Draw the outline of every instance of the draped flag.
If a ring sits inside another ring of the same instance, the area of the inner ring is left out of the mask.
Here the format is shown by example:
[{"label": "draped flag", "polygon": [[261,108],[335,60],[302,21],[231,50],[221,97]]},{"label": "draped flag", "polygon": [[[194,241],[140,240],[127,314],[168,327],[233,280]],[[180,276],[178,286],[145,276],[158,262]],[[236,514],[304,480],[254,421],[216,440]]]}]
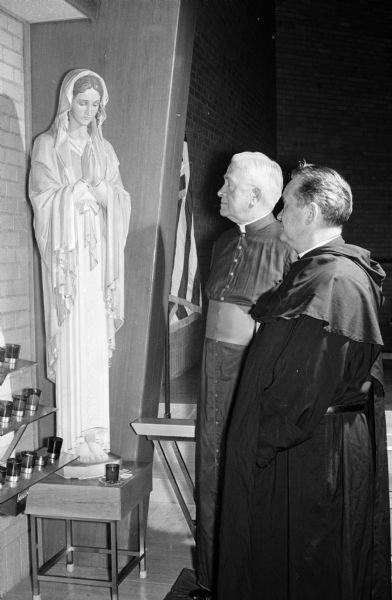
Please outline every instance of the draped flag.
[{"label": "draped flag", "polygon": [[177,218],[177,226],[174,259],[172,275],[171,290],[169,298],[169,317],[170,331],[186,326],[201,315],[201,290],[194,231],[192,199],[189,188],[190,176],[190,168],[187,142],[184,141],[182,162],[181,166]]}]

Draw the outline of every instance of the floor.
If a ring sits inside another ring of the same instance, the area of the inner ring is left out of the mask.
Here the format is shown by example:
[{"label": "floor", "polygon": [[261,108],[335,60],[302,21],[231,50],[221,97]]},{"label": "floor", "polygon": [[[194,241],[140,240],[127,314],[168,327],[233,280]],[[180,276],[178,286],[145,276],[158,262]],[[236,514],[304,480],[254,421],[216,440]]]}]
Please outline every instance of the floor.
[{"label": "floor", "polygon": [[[147,579],[139,579],[137,568],[121,583],[119,590],[119,600],[163,600],[170,590],[183,568],[193,569],[193,555],[194,543],[180,509],[177,505],[164,503],[150,503],[147,537]],[[48,582],[41,582],[41,600],[110,600],[110,593],[108,589],[89,586]],[[5,596],[4,600],[32,600],[30,578],[26,578]]]}]

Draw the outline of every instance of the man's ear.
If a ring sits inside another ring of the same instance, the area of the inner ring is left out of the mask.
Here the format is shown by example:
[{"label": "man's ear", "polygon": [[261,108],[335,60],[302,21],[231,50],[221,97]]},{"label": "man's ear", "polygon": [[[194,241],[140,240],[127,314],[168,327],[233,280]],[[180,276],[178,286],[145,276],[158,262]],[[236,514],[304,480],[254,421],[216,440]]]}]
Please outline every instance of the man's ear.
[{"label": "man's ear", "polygon": [[262,194],[260,188],[256,187],[253,187],[252,190],[252,200],[255,204],[261,201],[262,198]]},{"label": "man's ear", "polygon": [[318,205],[314,202],[310,202],[306,207],[306,215],[305,224],[307,225],[311,225],[316,219],[319,213],[319,209]]}]

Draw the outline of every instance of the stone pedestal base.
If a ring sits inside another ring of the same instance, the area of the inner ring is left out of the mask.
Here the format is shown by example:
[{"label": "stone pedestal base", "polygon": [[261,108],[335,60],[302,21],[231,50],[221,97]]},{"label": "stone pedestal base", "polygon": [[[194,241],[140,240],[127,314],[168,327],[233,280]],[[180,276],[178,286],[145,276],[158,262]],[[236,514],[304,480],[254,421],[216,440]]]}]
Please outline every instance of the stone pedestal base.
[{"label": "stone pedestal base", "polygon": [[105,465],[108,463],[117,463],[121,466],[121,457],[110,452],[108,455],[108,459],[103,462],[91,463],[84,463],[77,460],[77,459],[63,468],[57,471],[59,475],[67,479],[84,479],[101,478],[105,477]]}]

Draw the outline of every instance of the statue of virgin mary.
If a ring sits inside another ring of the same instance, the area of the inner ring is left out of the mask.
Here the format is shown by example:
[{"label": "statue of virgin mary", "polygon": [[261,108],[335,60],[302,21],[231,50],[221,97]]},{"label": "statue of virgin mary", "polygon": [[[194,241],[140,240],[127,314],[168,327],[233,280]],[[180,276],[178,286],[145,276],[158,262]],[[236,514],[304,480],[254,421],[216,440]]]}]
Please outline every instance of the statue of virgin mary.
[{"label": "statue of virgin mary", "polygon": [[109,431],[109,369],[110,359],[115,348],[115,335],[124,320],[124,248],[128,233],[131,207],[129,194],[124,189],[119,172],[119,163],[112,146],[102,135],[102,125],[105,119],[108,95],[104,79],[89,69],[77,69],[68,73],[62,82],[57,113],[51,128],[36,138],[33,148],[29,187],[34,214],[35,235],[41,256],[46,335],[47,377],[55,382],[57,414],[56,433],[63,438],[63,449],[76,452],[84,462],[104,461],[110,448]]}]

